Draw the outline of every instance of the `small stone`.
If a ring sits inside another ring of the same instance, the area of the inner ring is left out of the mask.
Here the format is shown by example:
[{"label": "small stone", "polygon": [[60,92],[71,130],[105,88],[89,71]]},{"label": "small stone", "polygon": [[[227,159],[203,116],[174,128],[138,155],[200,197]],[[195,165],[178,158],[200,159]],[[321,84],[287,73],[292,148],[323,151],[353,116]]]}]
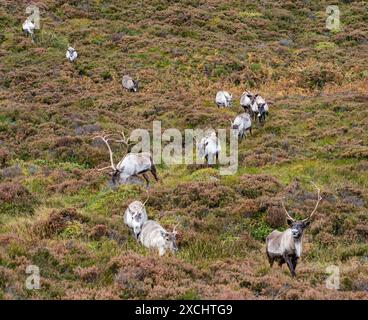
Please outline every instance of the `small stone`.
[{"label": "small stone", "polygon": [[283,46],[288,46],[288,47],[293,45],[293,41],[290,39],[283,39],[279,41],[279,44]]}]

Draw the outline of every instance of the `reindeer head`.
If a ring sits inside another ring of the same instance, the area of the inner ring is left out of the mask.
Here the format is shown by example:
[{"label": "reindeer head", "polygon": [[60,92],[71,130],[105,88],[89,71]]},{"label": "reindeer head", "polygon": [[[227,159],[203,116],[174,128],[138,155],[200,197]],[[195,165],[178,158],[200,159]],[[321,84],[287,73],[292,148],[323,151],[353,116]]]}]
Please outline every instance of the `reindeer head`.
[{"label": "reindeer head", "polygon": [[266,103],[263,103],[258,106],[258,116],[260,123],[264,123],[266,115],[265,104]]},{"label": "reindeer head", "polygon": [[257,94],[252,95],[251,100],[253,101],[251,101],[253,105],[255,103],[258,96],[259,96],[258,92]]},{"label": "reindeer head", "polygon": [[129,210],[130,211],[132,215],[133,225],[134,234],[138,237],[138,236],[141,231],[143,222],[142,223],[143,215],[143,211],[147,202],[149,198],[149,195],[148,195],[146,200],[145,201],[138,210],[134,211],[130,210],[132,209],[130,207]]},{"label": "reindeer head", "polygon": [[134,92],[137,92],[139,88],[139,81],[137,80],[132,80],[134,85],[132,89]]},{"label": "reindeer head", "polygon": [[313,182],[313,184],[317,190],[317,202],[315,207],[311,214],[310,214],[308,218],[298,221],[296,220],[292,217],[290,215],[286,209],[283,201],[281,202],[287,218],[287,222],[290,227],[292,235],[294,239],[299,239],[301,238],[306,227],[309,226],[312,217],[315,213],[322,198],[320,195],[320,190]]},{"label": "reindeer head", "polygon": [[102,171],[107,169],[111,169],[110,173],[113,185],[117,184],[119,180],[118,181],[121,172],[117,166],[115,166],[113,158],[113,153],[111,148],[109,144],[109,141],[117,142],[119,143],[123,143],[126,147],[127,148],[126,152],[128,152],[129,146],[129,138],[127,141],[124,134],[122,131],[121,135],[121,139],[113,139],[109,138],[117,135],[112,134],[104,136],[97,136],[93,138],[96,139],[101,139],[106,145],[108,149],[110,158],[111,165],[110,166],[99,169],[98,170],[98,171]]},{"label": "reindeer head", "polygon": [[173,252],[179,251],[176,243],[176,237],[177,233],[176,228],[178,225],[178,224],[174,227],[173,232],[161,231],[161,235],[164,240],[165,244],[164,245],[165,249],[171,250]]},{"label": "reindeer head", "polygon": [[231,120],[230,119],[231,127],[232,131],[233,129],[233,133],[234,137],[238,137],[239,133],[239,126],[237,123],[236,125],[234,120],[234,122]]}]

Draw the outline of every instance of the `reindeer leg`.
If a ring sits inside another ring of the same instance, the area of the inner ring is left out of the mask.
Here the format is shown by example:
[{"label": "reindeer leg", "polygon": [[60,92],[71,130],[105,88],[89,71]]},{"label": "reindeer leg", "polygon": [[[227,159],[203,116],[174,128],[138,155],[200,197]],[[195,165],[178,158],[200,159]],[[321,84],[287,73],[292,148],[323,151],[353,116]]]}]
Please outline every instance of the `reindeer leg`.
[{"label": "reindeer leg", "polygon": [[156,168],[152,163],[151,168],[151,172],[157,182],[159,181],[157,174],[157,172]]},{"label": "reindeer leg", "polygon": [[269,253],[266,251],[269,263],[270,263],[270,267],[272,268],[274,261],[274,259],[270,257]]},{"label": "reindeer leg", "polygon": [[278,262],[279,267],[283,267],[282,266],[285,262],[286,261],[282,258],[281,257],[278,261]]},{"label": "reindeer leg", "polygon": [[272,268],[274,263],[274,259],[270,258],[269,259],[270,267]]},{"label": "reindeer leg", "polygon": [[289,256],[287,255],[285,255],[284,258],[287,264],[292,275],[292,277],[295,277],[296,275],[293,264]]},{"label": "reindeer leg", "polygon": [[146,173],[142,173],[142,175],[144,178],[147,184],[146,187],[147,185],[147,189],[148,188],[150,184],[148,183],[150,182],[148,177]]},{"label": "reindeer leg", "polygon": [[292,260],[294,271],[295,272],[298,260],[298,257],[296,256],[295,255],[292,259]]}]

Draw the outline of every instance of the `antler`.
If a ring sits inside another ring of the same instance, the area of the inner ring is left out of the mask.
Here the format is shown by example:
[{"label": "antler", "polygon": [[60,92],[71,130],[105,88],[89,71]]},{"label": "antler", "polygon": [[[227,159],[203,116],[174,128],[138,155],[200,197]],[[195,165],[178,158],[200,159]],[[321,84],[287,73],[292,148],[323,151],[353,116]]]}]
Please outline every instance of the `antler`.
[{"label": "antler", "polygon": [[316,205],[314,209],[308,218],[307,218],[302,221],[306,221],[310,219],[311,219],[311,218],[315,213],[317,210],[319,204],[322,199],[322,197],[320,195],[320,190],[314,182],[312,182],[312,183],[317,190],[317,201]]},{"label": "antler", "polygon": [[[303,222],[307,221],[312,218],[312,217],[315,213],[317,210],[319,204],[322,199],[321,195],[320,194],[320,190],[313,181],[312,183],[317,190],[317,202],[315,207],[311,214],[310,214],[308,218],[302,220]],[[287,216],[287,218],[293,221],[295,221],[295,219],[290,216],[286,209],[283,201],[281,201],[282,206]]]},{"label": "antler", "polygon": [[281,200],[281,203],[284,210],[288,219],[292,220],[290,221],[295,221],[295,219],[289,215],[289,214],[285,207],[283,200]]},{"label": "antler", "polygon": [[[97,136],[92,139],[96,139],[98,138],[102,139],[105,144],[107,145],[109,152],[110,160],[112,169],[116,170],[116,168],[113,161],[113,154],[110,146],[108,142],[109,141],[108,137],[112,135],[109,135],[105,136]],[[106,169],[111,167],[105,167],[105,168],[100,169],[97,171],[101,171]]]},{"label": "antler", "polygon": [[111,141],[125,144],[127,147],[128,149],[129,143],[129,139],[127,140],[125,136],[123,130],[121,133],[122,139],[112,139],[108,137],[116,136],[118,134],[111,134],[103,136],[97,136],[92,139],[95,139],[100,138],[107,146],[108,147],[111,165],[111,166],[100,169],[97,170],[100,171],[110,168],[116,170],[116,166],[114,165],[113,158],[113,153],[110,146],[108,142]]},{"label": "antler", "polygon": [[150,197],[150,196],[149,192],[147,190],[147,198],[143,204],[143,208],[149,199]]},{"label": "antler", "polygon": [[123,131],[121,131],[121,135],[123,139],[118,142],[122,142],[123,143],[127,146],[129,146],[129,141],[130,141],[129,137],[127,140]]},{"label": "antler", "polygon": [[172,233],[177,234],[176,227],[177,229],[177,226],[181,223],[179,222],[174,226],[173,231],[174,232]]},{"label": "antler", "polygon": [[102,168],[96,170],[98,171],[102,171],[107,169],[111,169],[111,166],[107,166],[109,167],[106,167]]}]

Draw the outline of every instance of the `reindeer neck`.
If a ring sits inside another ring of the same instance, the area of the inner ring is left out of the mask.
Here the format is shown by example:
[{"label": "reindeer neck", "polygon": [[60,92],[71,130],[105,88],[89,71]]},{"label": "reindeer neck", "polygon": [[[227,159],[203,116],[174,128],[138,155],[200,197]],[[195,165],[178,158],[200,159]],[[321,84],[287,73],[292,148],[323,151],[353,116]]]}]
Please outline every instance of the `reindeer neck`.
[{"label": "reindeer neck", "polygon": [[302,236],[298,239],[294,239],[293,237],[294,246],[297,258],[298,257],[300,257],[302,252],[302,240],[303,236]]}]

